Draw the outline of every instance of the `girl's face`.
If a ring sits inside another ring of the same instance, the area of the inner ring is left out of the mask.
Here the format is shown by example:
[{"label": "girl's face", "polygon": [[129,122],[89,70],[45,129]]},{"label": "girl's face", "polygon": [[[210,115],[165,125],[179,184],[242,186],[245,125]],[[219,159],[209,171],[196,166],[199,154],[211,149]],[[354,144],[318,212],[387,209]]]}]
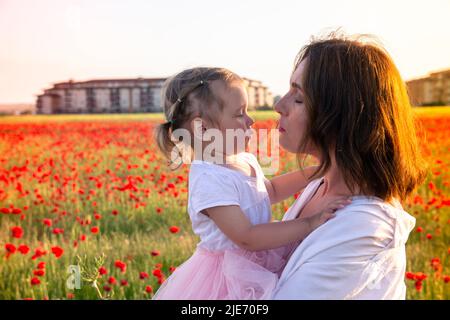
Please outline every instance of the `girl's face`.
[{"label": "girl's face", "polygon": [[306,145],[306,150],[299,150],[300,143],[304,137],[308,120],[308,116],[304,101],[304,97],[302,85],[303,74],[307,58],[300,63],[290,79],[290,89],[276,104],[274,108],[280,115],[279,126],[280,140],[280,145],[289,152],[296,153],[305,153],[317,156],[315,149],[308,142]]},{"label": "girl's face", "polygon": [[222,87],[220,91],[220,95],[224,103],[223,113],[221,119],[220,124],[223,129],[239,129],[246,130],[251,128],[251,126],[254,122],[252,118],[248,114],[248,97],[245,88],[242,83],[236,82],[232,83]]},{"label": "girl's face", "polygon": [[237,81],[227,84],[218,81],[213,84],[213,88],[222,101],[224,105],[222,113],[219,117],[218,122],[220,126],[219,130],[223,133],[224,148],[223,152],[229,154],[236,154],[244,151],[247,146],[250,139],[250,136],[244,134],[251,128],[255,121],[248,115],[248,98],[246,90],[243,84]]}]

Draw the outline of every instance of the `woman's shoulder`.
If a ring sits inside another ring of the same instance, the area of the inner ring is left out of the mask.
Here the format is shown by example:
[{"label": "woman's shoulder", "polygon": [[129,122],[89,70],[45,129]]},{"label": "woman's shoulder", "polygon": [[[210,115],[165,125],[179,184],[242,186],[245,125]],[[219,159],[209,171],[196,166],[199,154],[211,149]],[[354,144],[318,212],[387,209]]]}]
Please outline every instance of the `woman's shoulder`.
[{"label": "woman's shoulder", "polygon": [[403,209],[399,201],[395,200],[393,202],[389,202],[374,196],[370,196],[359,195],[351,197],[352,202],[342,210],[349,212],[364,213],[370,215],[379,217],[380,219],[387,220],[396,219],[403,214],[407,214]]},{"label": "woman's shoulder", "polygon": [[403,210],[399,202],[393,204],[376,197],[366,196],[353,196],[352,203],[342,209],[337,211],[335,221],[336,227],[340,227],[344,230],[351,226],[351,230],[359,230],[368,237],[372,236],[383,237],[387,239],[397,239],[402,242],[406,242],[409,234],[415,226],[415,218]]}]

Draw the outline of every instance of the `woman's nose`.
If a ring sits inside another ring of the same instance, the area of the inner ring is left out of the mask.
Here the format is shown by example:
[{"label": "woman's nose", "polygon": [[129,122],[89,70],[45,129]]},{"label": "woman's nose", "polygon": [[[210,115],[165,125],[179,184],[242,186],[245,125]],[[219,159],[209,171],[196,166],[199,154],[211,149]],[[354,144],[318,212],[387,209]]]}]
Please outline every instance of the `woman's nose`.
[{"label": "woman's nose", "polygon": [[274,108],[275,111],[280,114],[283,114],[284,107],[283,109],[284,101],[284,97],[281,98],[275,103]]}]

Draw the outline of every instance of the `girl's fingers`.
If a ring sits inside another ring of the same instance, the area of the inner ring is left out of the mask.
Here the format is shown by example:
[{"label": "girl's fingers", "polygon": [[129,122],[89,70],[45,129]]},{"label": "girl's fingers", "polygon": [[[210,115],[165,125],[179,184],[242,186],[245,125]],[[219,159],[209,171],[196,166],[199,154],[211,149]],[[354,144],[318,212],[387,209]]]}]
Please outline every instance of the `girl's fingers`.
[{"label": "girl's fingers", "polygon": [[334,202],[333,202],[329,205],[331,209],[332,208],[341,208],[347,206],[345,205],[349,205],[352,201],[350,200],[344,199],[346,200],[338,200]]}]

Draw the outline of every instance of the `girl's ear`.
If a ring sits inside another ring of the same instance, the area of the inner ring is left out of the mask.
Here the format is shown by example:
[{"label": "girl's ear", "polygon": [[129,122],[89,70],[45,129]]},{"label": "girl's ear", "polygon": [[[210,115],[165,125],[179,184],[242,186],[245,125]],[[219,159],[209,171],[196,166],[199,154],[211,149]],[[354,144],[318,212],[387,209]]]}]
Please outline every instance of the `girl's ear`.
[{"label": "girl's ear", "polygon": [[201,140],[203,139],[203,135],[207,128],[206,128],[204,120],[199,117],[194,117],[196,118],[192,119],[190,124],[191,130],[193,133],[195,139]]}]

